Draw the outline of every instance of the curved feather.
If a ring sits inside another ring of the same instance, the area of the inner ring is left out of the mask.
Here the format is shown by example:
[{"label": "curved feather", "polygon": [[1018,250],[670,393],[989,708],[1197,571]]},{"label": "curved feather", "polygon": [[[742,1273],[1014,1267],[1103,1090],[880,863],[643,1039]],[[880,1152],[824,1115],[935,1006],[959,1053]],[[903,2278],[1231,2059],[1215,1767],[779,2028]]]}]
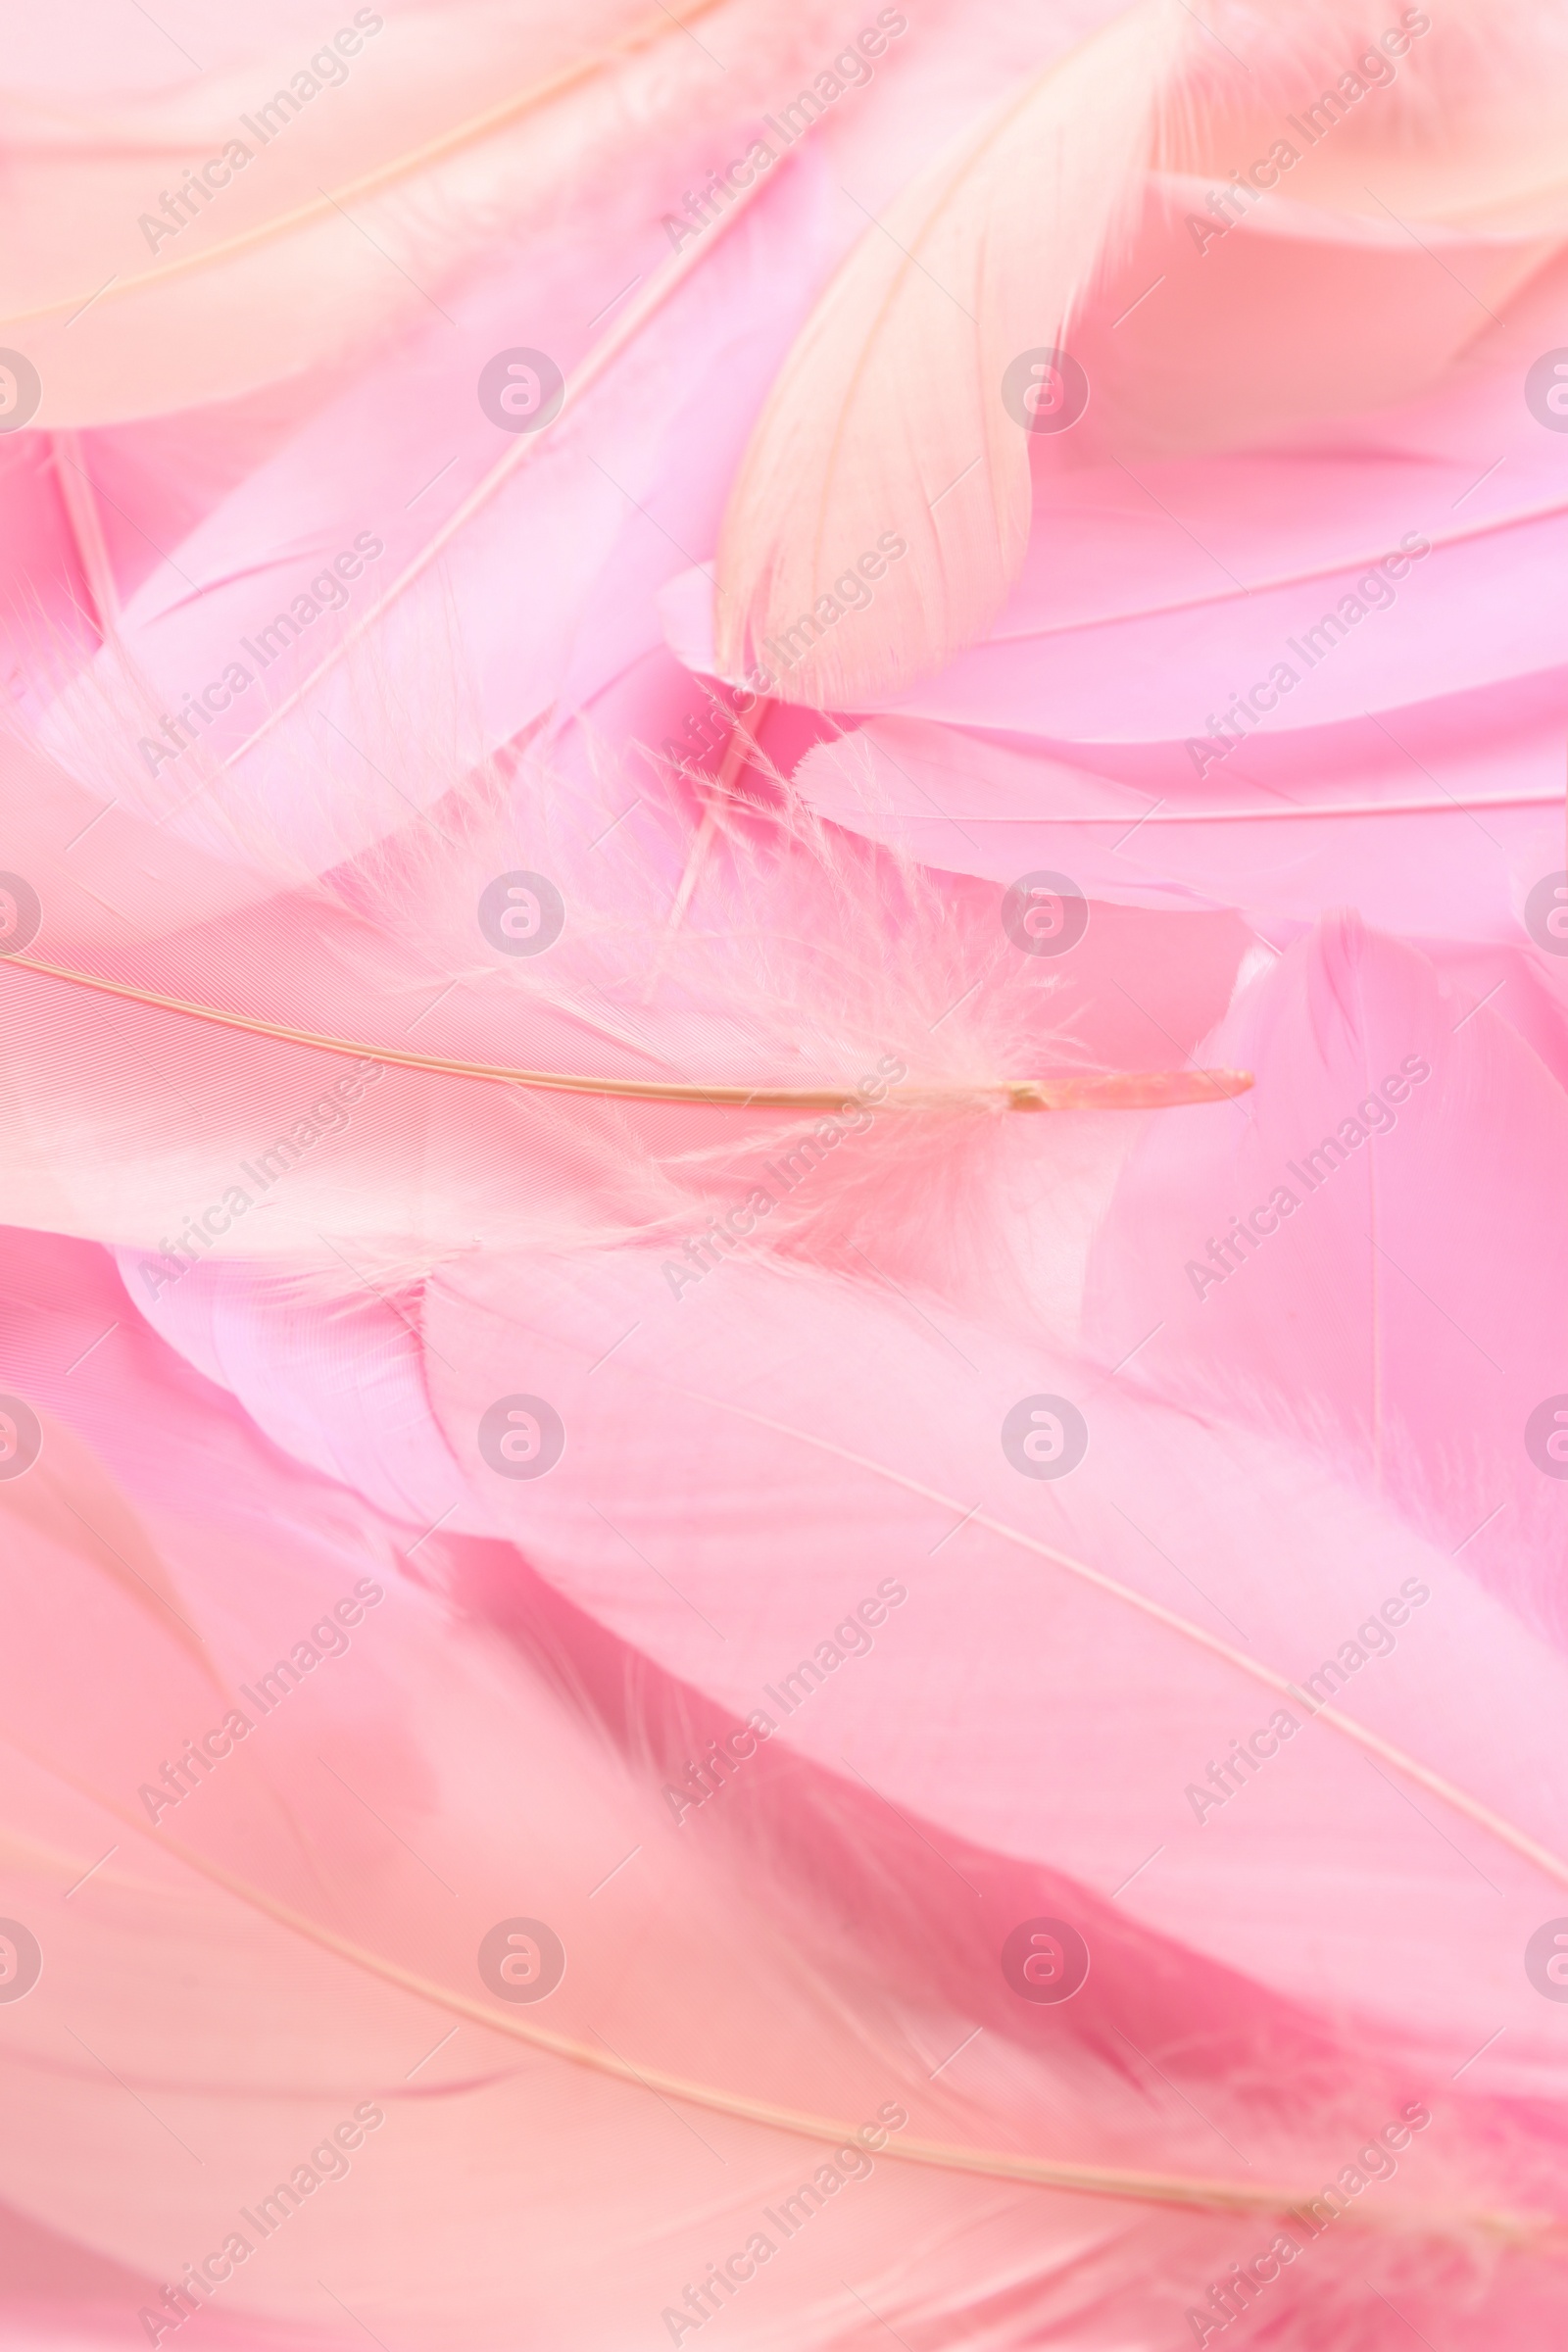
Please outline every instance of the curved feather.
[{"label": "curved feather", "polygon": [[[906,682],[980,633],[1001,606],[1027,545],[1030,510],[1028,437],[1002,406],[1001,376],[1019,352],[1057,344],[1149,161],[1158,104],[1190,46],[1191,18],[1170,0],[1146,0],[1046,70],[906,191],[865,233],[816,311],[779,378],[733,491],[719,551],[716,632],[720,670],[734,678],[780,662],[768,642],[806,616],[815,642],[769,688],[789,699],[838,707]],[[854,624],[853,648],[822,625],[819,599],[839,612],[832,580],[893,536],[910,551],[888,570],[868,625]],[[973,473],[974,494],[948,507],[943,494]]]},{"label": "curved feather", "polygon": [[[820,2224],[729,2318],[737,2341],[763,2346],[786,2325],[821,2328],[864,2290],[907,2320],[962,2293],[963,2244],[985,2231],[1040,2328],[1070,2340],[1079,2305],[1134,2241],[1151,2267],[1149,2329],[1167,2324],[1265,2215],[1295,2208],[1315,2180],[1226,2180],[1199,2158],[1206,2129],[1177,2097],[1151,2099],[1117,2056],[1110,2021],[1125,2015],[1143,2044],[1188,1972],[1185,1956],[1106,1909],[1096,1927],[1107,1991],[1049,2035],[1031,2034],[976,1981],[969,1998],[1008,2052],[960,2079],[917,2054],[950,2030],[959,1986],[942,1933],[876,1969],[855,1955],[854,1864],[900,1902],[904,1829],[867,1809],[827,1889],[764,1843],[737,1876],[723,1849],[683,1835],[580,1705],[581,1675],[553,1680],[542,1657],[449,1621],[398,1564],[394,1531],[368,1505],[281,1464],[225,1400],[144,1334],[73,1376],[68,1353],[112,1295],[96,1252],[53,1248],[47,1265],[11,1256],[7,1373],[52,1403],[66,1396],[147,1524],[253,1729],[162,1821],[133,1832],[135,1779],[213,1714],[211,1687],[56,1521],[8,1543],[6,1895],[43,1925],[48,1974],[8,2022],[2,2063],[12,2117],[0,2180],[35,2217],[114,2261],[170,2278],[236,2229],[251,2250],[210,2306],[259,2326],[343,2326],[321,2303],[323,2278],[357,2322],[426,2342],[577,2309],[587,2247],[599,2246],[589,2340],[610,2346],[750,2228],[784,2234],[765,2214],[840,2138],[829,2118],[904,2114],[855,2190],[858,2218]],[[1482,2158],[1488,2103],[1468,2096],[1469,2163],[1418,2142],[1397,2195],[1359,2214],[1314,2264],[1321,2298],[1367,2272],[1395,2291],[1421,2261],[1462,2266],[1467,2230],[1494,2235],[1534,2328],[1550,2325],[1552,2225],[1529,2174]],[[474,1983],[478,1937],[521,1905],[560,1924],[568,1972],[538,2017],[499,2007]],[[1369,2051],[1318,2049],[1303,2143],[1328,2166],[1358,2100],[1394,2101],[1398,2075]],[[353,1580],[367,1599],[350,1642],[259,1715],[253,1665],[324,1617]],[[279,2225],[255,2215],[304,2158],[312,2202]],[[346,2170],[322,2151],[355,2104],[366,2135]],[[468,1546],[431,1536],[427,1561],[443,1581],[472,1564]],[[82,1877],[71,1909],[41,1909],[57,1858]],[[234,1576],[266,1555],[281,1515],[293,1540],[279,1572]],[[1033,2155],[1046,2113],[1054,2138],[1088,2128],[1082,2151]],[[938,2221],[957,2238],[909,2263],[910,2234]],[[1222,2089],[1156,2043],[1206,2106]],[[1178,2159],[1165,2175],[1126,2155],[1158,2145]],[[1300,2023],[1283,2012],[1272,2032],[1304,2051]],[[1001,2214],[987,2174],[1024,2192]],[[1081,2282],[1059,2305],[1064,2259]],[[850,2227],[858,2289],[844,2282]]]}]

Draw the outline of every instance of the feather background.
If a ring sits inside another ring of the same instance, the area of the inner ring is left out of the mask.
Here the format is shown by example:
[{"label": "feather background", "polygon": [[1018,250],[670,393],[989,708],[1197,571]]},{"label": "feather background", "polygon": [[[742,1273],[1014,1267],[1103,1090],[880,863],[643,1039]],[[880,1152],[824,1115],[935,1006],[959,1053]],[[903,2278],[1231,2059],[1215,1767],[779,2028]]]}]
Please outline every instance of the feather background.
[{"label": "feather background", "polygon": [[[0,2342],[88,2352],[129,2341],[254,2352],[705,2344],[796,2352],[1170,2352],[1177,2344],[1552,2352],[1564,2334],[1568,1764],[1565,1760],[1564,767],[1556,580],[1568,447],[1564,32],[1557,11],[1344,0],[634,5],[80,6],[2,13],[0,983],[5,1036],[0,1171]],[[487,386],[519,354],[561,399],[525,432]]]}]

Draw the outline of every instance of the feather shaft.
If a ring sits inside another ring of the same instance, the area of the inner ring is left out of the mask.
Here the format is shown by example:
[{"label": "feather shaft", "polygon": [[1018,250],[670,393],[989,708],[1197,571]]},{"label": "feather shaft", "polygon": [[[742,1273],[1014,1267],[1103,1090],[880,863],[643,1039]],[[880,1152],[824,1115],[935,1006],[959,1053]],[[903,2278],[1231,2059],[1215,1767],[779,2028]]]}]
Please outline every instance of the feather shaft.
[{"label": "feather shaft", "polygon": [[[842,2144],[854,2138],[854,2126],[634,2063],[619,2054],[553,2033],[419,1975],[303,1913],[163,1832],[154,1832],[130,1810],[8,1733],[6,1742],[199,1875],[280,1926],[368,1974],[455,2016],[576,2065],[682,2103],[819,2142]],[[898,2161],[1007,2180],[1032,2186],[1134,2202],[1209,2210],[1286,2214],[1305,2205],[1315,2191],[1048,2160],[942,2142],[900,2138],[882,2152]],[[1355,2210],[1355,2220],[1382,2233],[1467,2230],[1505,2243],[1531,2243],[1559,2236],[1563,2226],[1553,2216],[1490,2212],[1458,2214],[1387,2213],[1376,2218]]]},{"label": "feather shaft", "polygon": [[710,226],[702,241],[677,254],[654,278],[565,381],[561,403],[551,420],[537,431],[515,441],[378,600],[342,636],[324,658],[223,762],[232,769],[286,717],[379,621],[554,430],[684,280],[706,259],[767,183],[760,178],[737,192],[726,211]]},{"label": "feather shaft", "polygon": [[686,1391],[699,1402],[769,1429],[858,1466],[964,1516],[968,1522],[1035,1553],[1177,1633],[1275,1691],[1307,1707],[1310,1719],[1325,1721],[1370,1755],[1377,1756],[1494,1837],[1561,1886],[1568,1886],[1568,1860],[1390,1741],[1333,1706],[1310,1699],[1288,1676],[1248,1655],[1171,1609],[1068,1554],[981,1510],[968,1510],[963,1503],[864,1455],[724,1399]]},{"label": "feather shaft", "polygon": [[31,309],[6,315],[8,327],[75,311],[90,301],[116,302],[141,290],[220,263],[329,215],[340,203],[373,194],[468,147],[599,73],[611,59],[651,44],[720,7],[725,0],[693,0],[684,18],[665,8],[639,23],[620,37],[440,135],[313,200],[201,251],[122,279],[109,288],[73,294]]},{"label": "feather shaft", "polygon": [[[19,956],[4,958],[14,966],[161,1010],[312,1050],[424,1071],[544,1091],[741,1108],[834,1109],[856,1091],[849,1083],[834,1089],[705,1085],[530,1070],[368,1045],[230,1012]],[[1165,1107],[1200,1102],[1230,1099],[1251,1087],[1249,1072],[1193,1070],[1147,1073],[1065,1073],[1055,1079],[999,1080],[990,1085],[892,1089],[884,1103],[908,1110],[940,1110],[970,1105],[1025,1110]]]}]

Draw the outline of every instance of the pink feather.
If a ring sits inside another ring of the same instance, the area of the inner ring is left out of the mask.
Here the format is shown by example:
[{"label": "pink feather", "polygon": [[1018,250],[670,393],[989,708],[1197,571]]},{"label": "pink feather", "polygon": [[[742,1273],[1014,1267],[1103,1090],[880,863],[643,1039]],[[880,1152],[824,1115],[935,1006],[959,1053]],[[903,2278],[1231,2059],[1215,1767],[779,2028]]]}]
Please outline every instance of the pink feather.
[{"label": "pink feather", "polygon": [[[1545,8],[1086,0],[897,7],[751,0],[209,12],[9,12],[0,112],[15,227],[0,293],[0,605],[7,617],[0,891],[6,1152],[0,1157],[0,2342],[287,2352],[708,2343],[708,2352],[1169,2352],[1174,2344],[1554,2352],[1564,2333],[1568,1397],[1560,459],[1567,43]],[[560,370],[560,412],[521,434],[485,404],[485,368],[519,348]],[[1088,395],[1059,433],[1025,429],[1013,377],[1040,356]],[[173,194],[282,88],[296,101],[216,193]]]}]

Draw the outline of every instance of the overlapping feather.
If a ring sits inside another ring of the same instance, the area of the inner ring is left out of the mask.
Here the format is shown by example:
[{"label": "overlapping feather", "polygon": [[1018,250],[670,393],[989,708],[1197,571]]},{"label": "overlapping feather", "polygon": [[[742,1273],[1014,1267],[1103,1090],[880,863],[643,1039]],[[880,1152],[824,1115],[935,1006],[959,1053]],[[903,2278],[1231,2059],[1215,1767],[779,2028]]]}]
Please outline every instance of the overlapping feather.
[{"label": "overlapping feather", "polygon": [[[1519,1433],[1555,1370],[1552,1199],[1564,1068],[1555,966],[1506,916],[1555,811],[1551,633],[1496,607],[1541,577],[1556,533],[1553,464],[1516,376],[1557,331],[1561,46],[1536,10],[1445,22],[1280,197],[1200,252],[1183,214],[1374,19],[1323,6],[1192,11],[936,11],[766,185],[672,257],[658,214],[860,22],[726,5],[692,21],[541,22],[537,107],[495,86],[531,15],[389,10],[324,177],[428,293],[337,271],[303,138],[256,214],[58,329],[42,434],[2,444],[22,587],[0,865],[37,890],[42,927],[0,970],[7,1034],[3,1385],[43,1417],[42,1455],[0,1489],[9,1637],[1,1913],[38,1922],[46,1975],[1,2021],[10,2329],[22,2341],[116,2340],[358,2100],[387,2119],[190,2324],[236,2345],[676,2340],[714,2323],[737,2345],[1147,2346],[1220,2334],[1225,2280],[1409,2102],[1433,2121],[1248,2315],[1258,2341],[1547,2350],[1562,2334],[1561,2036],[1522,1957],[1567,1885],[1556,1491]],[[1166,772],[1237,668],[1382,549],[1413,497],[1460,515],[1301,704],[1181,794]],[[140,742],[359,529],[382,542],[385,575],[308,632],[239,712],[149,768]],[[1201,1299],[1183,1256],[1406,1054],[1429,1068],[1396,1121]],[[26,299],[58,313],[153,137],[200,143],[263,53],[234,27],[220,86],[150,98],[62,231],[39,205]],[[385,1597],[211,1776],[151,1821],[141,1785],[364,1575]],[[1017,1079],[1157,1070],[1165,1100],[1219,1057],[1259,1073],[1255,1097],[1134,1118],[1000,1116]],[[704,2308],[697,2281],[884,2102],[909,2119],[754,2278]],[[522,318],[559,343],[575,395],[524,456],[477,421],[471,375]],[[1066,331],[1090,364],[1091,408],[1044,454],[998,408],[1001,368]],[[886,528],[908,542],[872,600],[748,702],[734,679]],[[477,1969],[484,1929],[519,1913],[561,1926],[568,1973],[540,2009],[503,2009]],[[1086,887],[1090,927],[1069,956],[1026,956],[999,919],[997,883],[1061,863]],[[1004,1973],[1006,1933],[1040,1913],[1079,1922],[1094,1964],[1074,2002],[1037,2008]],[[482,892],[517,867],[553,878],[566,917],[547,956],[510,957],[481,924]],[[1067,1479],[1025,1478],[1001,1440],[1006,1412],[1045,1391],[1083,1411],[1089,1446]],[[560,1414],[564,1450],[544,1479],[501,1476],[479,1431],[519,1392]],[[922,144],[944,154],[861,232],[834,195],[846,154],[892,182]],[[674,1088],[654,1104],[500,1086],[444,1062]],[[698,1804],[695,1761],[760,1709],[769,1735]],[[712,1085],[831,1092],[838,1113],[690,1102]],[[1391,1592],[1417,1590],[1396,1640],[1344,1662]],[[1333,886],[1437,959],[1320,913]],[[41,120],[24,170],[49,194],[70,141]],[[1293,1735],[1246,1776],[1236,1746],[1284,1708]],[[328,1035],[368,1050],[345,1103]]]}]

